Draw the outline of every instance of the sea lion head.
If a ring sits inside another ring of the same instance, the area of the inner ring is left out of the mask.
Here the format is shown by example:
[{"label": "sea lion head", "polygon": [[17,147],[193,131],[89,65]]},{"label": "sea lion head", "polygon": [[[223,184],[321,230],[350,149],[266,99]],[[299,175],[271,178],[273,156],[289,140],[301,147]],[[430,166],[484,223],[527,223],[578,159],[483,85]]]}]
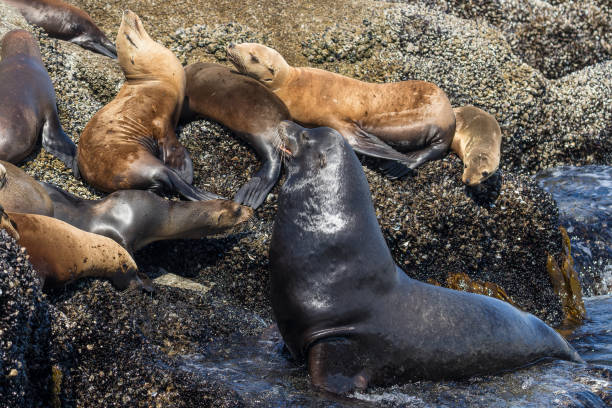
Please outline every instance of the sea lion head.
[{"label": "sea lion head", "polygon": [[20,54],[41,58],[40,50],[37,41],[32,34],[25,30],[20,29],[16,29],[5,34],[0,44],[1,50],[0,57],[3,59]]},{"label": "sea lion head", "polygon": [[10,235],[17,241],[21,238],[17,230],[17,226],[13,220],[12,221],[6,212],[5,212],[3,207],[0,204],[0,229],[5,229],[9,235]]},{"label": "sea lion head", "polygon": [[65,38],[82,47],[114,59],[117,59],[117,51],[115,46],[97,26],[88,14],[76,7],[68,5],[71,10],[72,17],[65,23],[70,25],[70,32],[73,38]]},{"label": "sea lion head", "polygon": [[464,159],[464,169],[462,177],[463,183],[472,187],[480,184],[493,175],[498,170],[499,160],[495,160],[491,155],[489,151],[482,149],[475,149],[468,154]]},{"label": "sea lion head", "polygon": [[118,61],[128,81],[159,80],[169,81],[184,90],[185,82],[184,70],[180,62],[172,52],[160,44],[151,39],[138,16],[130,10],[126,10],[123,14],[122,21],[116,38]]},{"label": "sea lion head", "polygon": [[243,43],[238,45],[230,44],[226,49],[228,58],[240,73],[248,75],[256,79],[261,82],[269,88],[275,90],[281,87],[286,79],[290,69],[289,65],[285,60],[282,55],[272,48],[256,43]]},{"label": "sea lion head", "polygon": [[209,215],[214,221],[210,224],[215,226],[214,230],[210,232],[211,234],[223,232],[251,218],[253,211],[250,207],[243,206],[233,201],[218,199],[206,203],[209,204],[216,203],[211,212],[210,207],[206,207],[209,209]]},{"label": "sea lion head", "polygon": [[288,173],[288,179],[286,185],[293,174],[302,173],[301,177],[312,178],[319,176],[327,170],[330,164],[335,163],[339,163],[344,150],[346,141],[336,130],[328,127],[322,127],[310,129],[301,126],[291,121],[282,121],[279,126],[279,135],[284,145],[284,149],[288,154],[285,163]]}]

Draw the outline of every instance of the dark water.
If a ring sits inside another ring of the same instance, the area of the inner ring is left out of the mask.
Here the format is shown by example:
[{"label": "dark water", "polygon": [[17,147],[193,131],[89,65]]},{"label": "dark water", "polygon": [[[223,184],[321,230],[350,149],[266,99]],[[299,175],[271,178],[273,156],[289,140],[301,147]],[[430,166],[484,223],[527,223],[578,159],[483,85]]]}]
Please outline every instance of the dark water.
[{"label": "dark water", "polygon": [[[232,344],[217,345],[196,355],[184,355],[182,369],[199,375],[208,382],[214,382],[239,394],[249,406],[297,406],[418,407],[612,407],[612,294],[585,298],[588,320],[573,334],[570,341],[588,364],[582,365],[561,361],[550,361],[502,375],[474,378],[464,382],[420,382],[384,388],[376,388],[352,394],[350,398],[340,399],[319,393],[310,386],[305,366],[295,363],[283,349],[278,331],[268,328],[261,337],[236,339]],[[593,290],[611,293],[610,278],[612,223],[612,167],[590,166],[579,168],[564,167],[548,171],[538,176],[539,184],[552,193],[559,204],[562,222],[568,228],[576,254],[580,254],[581,270],[589,271]],[[592,249],[594,243],[600,247]]]}]

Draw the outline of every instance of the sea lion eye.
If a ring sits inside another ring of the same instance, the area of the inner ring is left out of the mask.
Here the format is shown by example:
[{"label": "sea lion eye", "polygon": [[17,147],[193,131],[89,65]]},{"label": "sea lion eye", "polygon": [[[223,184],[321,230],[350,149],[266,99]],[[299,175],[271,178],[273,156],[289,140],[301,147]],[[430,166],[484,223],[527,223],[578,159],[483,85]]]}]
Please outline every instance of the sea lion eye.
[{"label": "sea lion eye", "polygon": [[303,141],[307,141],[310,140],[310,139],[306,132],[302,132],[300,135],[300,136]]},{"label": "sea lion eye", "polygon": [[251,56],[251,61],[255,63],[259,63],[259,60],[256,56],[252,55]]},{"label": "sea lion eye", "polygon": [[468,167],[468,165],[466,164],[464,164],[464,169],[467,169]]},{"label": "sea lion eye", "polygon": [[268,69],[273,76],[275,74],[275,70],[272,68],[268,67]]}]

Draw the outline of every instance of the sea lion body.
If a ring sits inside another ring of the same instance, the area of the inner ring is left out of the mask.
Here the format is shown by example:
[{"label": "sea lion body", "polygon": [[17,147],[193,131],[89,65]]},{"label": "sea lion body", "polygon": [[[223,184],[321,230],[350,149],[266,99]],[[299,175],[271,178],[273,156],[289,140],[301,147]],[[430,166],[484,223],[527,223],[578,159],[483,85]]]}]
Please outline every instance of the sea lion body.
[{"label": "sea lion body", "polygon": [[52,37],[73,42],[85,48],[112,58],[116,58],[117,54],[115,46],[97,26],[88,14],[79,8],[59,0],[3,0],[8,4],[16,7],[30,24],[40,26]]},{"label": "sea lion body", "polygon": [[463,183],[470,186],[475,186],[481,183],[494,174],[499,166],[501,151],[501,142],[502,136],[500,126],[494,117],[488,113],[473,106],[465,106],[454,109],[456,120],[456,129],[451,148],[464,162],[464,171],[462,177]]},{"label": "sea lion body", "polygon": [[434,84],[423,81],[406,81],[380,84],[364,82],[320,69],[291,67],[278,52],[261,44],[246,43],[228,47],[228,57],[240,72],[253,76],[267,86],[285,103],[293,120],[308,126],[326,126],[334,128],[344,136],[356,152],[400,163],[404,166],[387,163],[381,168],[390,176],[399,177],[427,161],[442,158],[450,146],[455,128],[455,117],[446,93]]},{"label": "sea lion body", "polygon": [[174,130],[180,114],[184,98],[185,78],[183,67],[171,51],[152,40],[146,32],[138,16],[130,11],[125,11],[117,38],[119,63],[127,79],[116,97],[90,120],[80,138],[78,148],[78,166],[82,177],[96,188],[108,192],[124,189],[146,189],[176,192],[191,200],[202,200],[220,198],[213,194],[200,191],[191,185],[193,178],[192,163],[188,152],[179,142]]},{"label": "sea lion body", "polygon": [[7,211],[13,212],[28,213],[50,216],[53,216],[53,203],[46,191],[36,180],[17,167],[5,161],[0,161],[0,205]]},{"label": "sea lion body", "polygon": [[8,216],[14,223],[19,236],[19,244],[25,247],[30,257],[30,261],[40,275],[45,287],[53,287],[62,285],[83,277],[98,277],[110,279],[119,290],[132,286],[149,289],[137,275],[138,269],[136,264],[127,251],[114,241],[108,238],[80,230],[62,221],[41,215],[16,213],[8,212]]},{"label": "sea lion body", "polygon": [[37,40],[26,30],[13,30],[4,35],[1,42],[0,81],[0,159],[13,163],[19,163],[33,151],[40,134],[43,147],[61,160],[71,169],[75,169],[76,146],[62,129],[57,112],[55,92],[48,74],[43,64]]},{"label": "sea lion body", "polygon": [[231,71],[228,67],[218,64],[198,62],[185,67],[186,79],[186,99],[184,105],[184,117],[188,118],[197,115],[220,123],[232,130],[252,146],[263,162],[262,168],[237,192],[234,201],[256,208],[262,203],[280,175],[281,162],[278,147],[280,143],[277,133],[277,126],[281,121],[290,119],[289,112],[281,100],[258,81],[247,76]]},{"label": "sea lion body", "polygon": [[298,359],[306,359],[313,384],[328,391],[343,393],[372,384],[383,385],[414,380],[454,379],[498,372],[523,366],[547,357],[583,361],[562,337],[535,316],[522,312],[506,303],[489,297],[433,286],[411,279],[395,264],[378,225],[367,182],[360,163],[344,139],[330,128],[305,129],[291,123],[282,128],[286,129],[286,147],[294,154],[286,162],[287,178],[279,197],[279,207],[274,223],[270,250],[271,284],[271,303],[279,329],[291,353]]},{"label": "sea lion body", "polygon": [[192,202],[172,201],[164,199],[151,192],[139,190],[123,190],[115,192],[100,200],[90,200],[82,199],[44,182],[43,184],[53,203],[54,217],[70,224],[79,229],[111,238],[132,253],[148,244],[159,240],[180,239],[197,239],[227,231],[236,225],[247,220],[252,214],[252,210],[229,200],[216,200]]}]

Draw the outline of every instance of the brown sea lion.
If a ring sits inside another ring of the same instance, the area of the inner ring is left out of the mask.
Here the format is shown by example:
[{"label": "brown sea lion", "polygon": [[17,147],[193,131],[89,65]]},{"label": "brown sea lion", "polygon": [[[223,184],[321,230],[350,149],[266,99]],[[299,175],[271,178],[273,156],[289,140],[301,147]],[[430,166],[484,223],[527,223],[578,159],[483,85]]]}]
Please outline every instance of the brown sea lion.
[{"label": "brown sea lion", "polygon": [[186,79],[186,98],[183,107],[183,120],[193,119],[197,115],[220,123],[229,128],[252,146],[264,163],[254,176],[239,190],[234,199],[236,202],[256,208],[262,203],[280,175],[281,162],[278,148],[280,144],[277,133],[277,127],[280,121],[290,119],[289,112],[281,100],[258,81],[235,72],[220,64],[198,62],[185,67]]},{"label": "brown sea lion", "polygon": [[[139,278],[137,265],[127,251],[114,241],[106,237],[86,232],[76,228],[62,221],[50,217],[34,214],[28,214],[7,212],[8,217],[12,222],[18,235],[18,243],[25,247],[30,257],[30,261],[41,277],[44,286],[48,288],[62,285],[83,277],[94,277],[109,278],[118,289],[123,289],[132,286],[148,290],[152,289],[150,285],[145,283]],[[6,224],[3,213],[2,220],[2,226]]]},{"label": "brown sea lion", "polygon": [[40,215],[53,216],[53,203],[46,191],[36,180],[17,167],[5,161],[0,161],[0,204],[7,211],[14,212],[40,214]]},{"label": "brown sea lion", "polygon": [[88,14],[79,8],[59,0],[2,0],[6,3],[17,8],[29,23],[41,27],[52,37],[73,42],[87,49],[113,58],[117,57],[116,47],[97,26]]},{"label": "brown sea lion", "polygon": [[26,30],[13,30],[4,35],[1,42],[0,81],[0,159],[14,163],[20,162],[32,152],[40,135],[42,140],[42,146],[49,152],[60,159],[71,169],[76,169],[75,161],[76,147],[70,138],[62,130],[57,112],[55,92],[48,74],[43,64],[37,40]]},{"label": "brown sea lion", "polygon": [[330,128],[305,129],[291,122],[284,122],[279,131],[292,155],[285,160],[287,177],[279,196],[269,252],[271,305],[279,329],[288,348],[294,357],[307,361],[311,381],[317,387],[336,393],[344,393],[370,385],[385,385],[421,380],[457,379],[515,369],[545,358],[555,358],[583,363],[582,359],[566,340],[535,316],[522,312],[505,302],[486,296],[452,290],[413,280],[396,265],[378,224],[367,181],[361,164],[347,142],[339,133]]},{"label": "brown sea lion", "polygon": [[470,186],[477,186],[493,175],[497,170],[499,165],[501,152],[501,140],[502,136],[500,126],[494,117],[488,113],[476,107],[470,105],[454,109],[456,120],[456,130],[452,141],[451,148],[462,160],[464,164],[464,171],[462,177],[463,183]]},{"label": "brown sea lion", "polygon": [[100,200],[86,200],[73,195],[47,183],[42,183],[53,203],[55,218],[62,220],[82,230],[108,237],[119,243],[131,253],[155,241],[175,239],[197,239],[226,232],[251,217],[253,210],[229,200],[216,200],[192,202],[174,201],[167,200],[151,192],[139,190],[123,190],[115,192]]},{"label": "brown sea lion", "polygon": [[145,189],[175,191],[192,201],[221,198],[211,193],[200,191],[191,185],[193,178],[192,163],[188,152],[179,142],[174,130],[180,114],[185,93],[185,75],[183,67],[172,52],[150,38],[137,15],[128,10],[124,12],[117,38],[119,63],[126,77],[126,81],[115,98],[91,119],[84,130],[78,145],[78,166],[82,177],[96,188],[108,192],[124,189]]},{"label": "brown sea lion", "polygon": [[414,80],[380,84],[364,82],[324,70],[304,67],[299,68],[291,67],[277,51],[263,45],[254,43],[245,43],[237,45],[230,45],[227,49],[228,58],[240,72],[251,76],[263,83],[285,103],[293,120],[308,126],[329,126],[340,132],[357,153],[393,161],[382,164],[382,170],[391,177],[399,177],[429,160],[439,159],[446,154],[451,143],[455,128],[455,117],[446,93],[432,83]]}]

